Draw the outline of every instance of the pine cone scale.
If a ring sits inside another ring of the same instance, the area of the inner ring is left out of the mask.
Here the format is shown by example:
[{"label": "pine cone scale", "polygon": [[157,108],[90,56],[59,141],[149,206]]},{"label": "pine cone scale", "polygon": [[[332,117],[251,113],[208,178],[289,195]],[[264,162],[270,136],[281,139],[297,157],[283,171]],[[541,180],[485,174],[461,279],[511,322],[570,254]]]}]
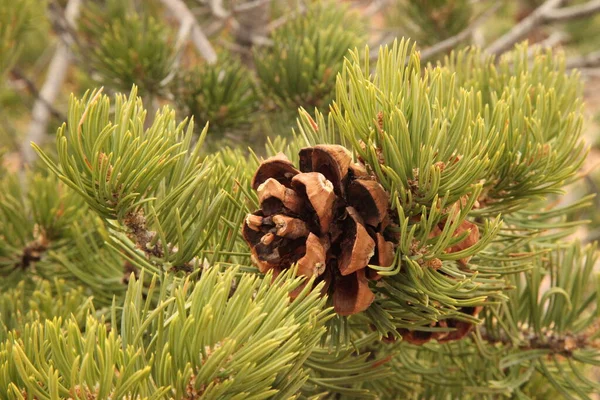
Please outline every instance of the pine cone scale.
[{"label": "pine cone scale", "polygon": [[351,207],[347,207],[348,217],[345,226],[345,232],[346,236],[342,241],[340,250],[341,254],[338,263],[339,272],[343,275],[348,275],[365,267],[374,254],[376,245],[374,240],[370,236],[362,223],[356,210]]},{"label": "pine cone scale", "polygon": [[319,222],[321,234],[326,234],[328,231],[333,218],[333,206],[336,198],[332,184],[321,173],[314,172],[310,173],[301,173],[295,176],[292,180],[292,186],[299,192],[305,195],[313,210],[316,212]]}]

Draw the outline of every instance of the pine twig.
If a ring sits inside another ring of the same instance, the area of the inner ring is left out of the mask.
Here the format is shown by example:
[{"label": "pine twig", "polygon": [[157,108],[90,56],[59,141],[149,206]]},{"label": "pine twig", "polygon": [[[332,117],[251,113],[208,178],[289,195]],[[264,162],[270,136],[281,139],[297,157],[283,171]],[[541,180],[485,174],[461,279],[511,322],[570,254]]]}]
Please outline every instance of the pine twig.
[{"label": "pine twig", "polygon": [[568,39],[568,35],[564,32],[560,31],[556,31],[549,36],[545,39],[539,42],[535,43],[535,46],[530,47],[528,50],[528,56],[534,56],[537,48],[548,49],[554,48],[556,46],[562,43]]},{"label": "pine twig", "polygon": [[596,13],[600,12],[600,0],[591,0],[586,3],[559,9],[551,9],[547,12],[546,17],[549,20],[553,22],[561,22],[581,18],[586,18]]},{"label": "pine twig", "polygon": [[492,6],[490,7],[478,17],[465,29],[457,34],[421,51],[421,55],[420,58],[422,62],[426,61],[441,53],[447,52],[469,37],[473,31],[487,20],[499,9],[502,4],[501,2],[497,2]]},{"label": "pine twig", "polygon": [[517,24],[508,32],[496,40],[489,46],[487,47],[486,51],[493,54],[500,54],[510,49],[511,47],[535,28],[545,22],[546,16],[549,10],[552,10],[558,7],[562,4],[563,0],[547,0],[529,15]]},{"label": "pine twig", "polygon": [[137,247],[149,256],[162,257],[164,256],[164,252],[160,243],[157,243],[153,246],[150,245],[156,236],[156,232],[147,229],[147,222],[145,216],[142,211],[136,211],[128,214],[124,220],[124,224],[129,230],[129,237],[136,243]]},{"label": "pine twig", "polygon": [[162,4],[178,19],[181,24],[191,24],[191,39],[197,49],[209,64],[214,64],[217,60],[217,54],[196,20],[194,16],[185,3],[181,0],[161,0]]},{"label": "pine twig", "polygon": [[[426,62],[439,54],[444,53],[454,48],[461,42],[468,38],[471,33],[476,29],[494,14],[499,9],[502,4],[501,2],[497,2],[482,13],[476,18],[472,22],[469,26],[459,33],[421,51],[420,54],[420,58],[422,62]],[[397,38],[395,35],[386,35],[390,38],[385,40],[382,43],[390,43]],[[369,57],[374,61],[378,56],[378,52],[373,52]]]},{"label": "pine twig", "polygon": [[[24,141],[21,146],[21,150],[24,163],[31,163],[36,159],[36,154],[30,146],[31,142],[41,143],[44,139],[51,112],[46,104],[52,104],[58,95],[66,76],[71,59],[71,53],[69,47],[61,41],[57,44],[57,48],[48,68],[47,77],[45,82],[39,92],[38,100],[34,104],[31,121]],[[75,24],[79,11],[81,0],[69,0],[65,10],[65,18],[72,27]]]},{"label": "pine twig", "polygon": [[584,55],[567,59],[566,67],[570,69],[577,68],[591,68],[600,66],[600,50]]},{"label": "pine twig", "polygon": [[552,354],[561,355],[567,357],[571,355],[576,350],[587,348],[600,348],[600,342],[595,337],[595,333],[600,327],[600,320],[597,320],[583,332],[577,334],[569,333],[558,334],[551,331],[545,332],[539,335],[527,329],[521,331],[519,339],[515,340],[504,333],[502,333],[498,336],[491,334],[483,327],[478,328],[482,339],[490,343],[501,343],[508,346],[513,346],[521,350],[549,350]]},{"label": "pine twig", "polygon": [[51,103],[47,102],[45,98],[41,97],[40,93],[37,87],[34,82],[17,69],[13,68],[10,72],[13,77],[17,80],[22,81],[26,88],[30,93],[33,96],[38,100],[44,103],[51,115],[56,118],[62,121],[66,121],[66,116],[54,107]]},{"label": "pine twig", "polygon": [[492,54],[501,54],[507,51],[516,43],[537,27],[548,23],[563,22],[570,20],[589,17],[595,13],[600,12],[600,0],[591,0],[584,4],[563,8],[559,8],[565,0],[547,0],[519,23],[514,26],[511,30],[488,46],[486,51]]}]

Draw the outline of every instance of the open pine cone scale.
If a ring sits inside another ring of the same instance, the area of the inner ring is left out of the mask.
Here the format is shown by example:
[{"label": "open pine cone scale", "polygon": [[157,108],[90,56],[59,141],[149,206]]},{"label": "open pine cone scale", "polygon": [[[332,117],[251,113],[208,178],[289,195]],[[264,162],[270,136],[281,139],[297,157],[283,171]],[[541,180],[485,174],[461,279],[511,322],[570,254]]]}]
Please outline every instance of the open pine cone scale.
[{"label": "open pine cone scale", "polygon": [[352,162],[351,154],[344,147],[335,145],[320,145],[300,150],[299,171],[282,153],[261,163],[252,181],[252,187],[258,194],[260,210],[248,215],[243,226],[243,236],[251,247],[253,261],[262,273],[272,270],[277,274],[297,262],[298,274],[308,277],[316,277],[316,282],[325,281],[325,290],[332,295],[335,312],[341,315],[349,315],[363,311],[372,303],[374,296],[369,287],[369,280],[376,280],[381,277],[367,265],[390,266],[394,261],[395,245],[386,232],[389,221],[388,212],[389,196],[381,185],[367,174],[364,166]]}]

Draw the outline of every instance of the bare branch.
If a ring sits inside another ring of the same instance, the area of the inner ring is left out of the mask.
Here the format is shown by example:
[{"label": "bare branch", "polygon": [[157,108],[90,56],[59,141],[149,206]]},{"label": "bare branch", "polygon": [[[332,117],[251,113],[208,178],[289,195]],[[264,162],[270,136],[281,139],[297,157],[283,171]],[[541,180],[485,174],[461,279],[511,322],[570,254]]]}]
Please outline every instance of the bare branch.
[{"label": "bare branch", "polygon": [[441,53],[444,53],[454,48],[461,42],[467,39],[475,29],[488,19],[499,9],[502,4],[500,1],[490,7],[478,17],[465,29],[457,34],[421,51],[420,57],[422,62],[426,61]]},{"label": "bare branch", "polygon": [[213,15],[220,19],[224,19],[228,18],[230,13],[223,7],[223,1],[221,0],[209,0],[209,6]]},{"label": "bare branch", "polygon": [[217,61],[217,54],[196,20],[193,14],[187,6],[182,0],[161,0],[162,4],[179,20],[180,24],[184,24],[191,23],[191,38],[195,46],[199,52],[208,63],[213,64]]},{"label": "bare branch", "polygon": [[[67,73],[71,58],[71,53],[69,47],[64,42],[60,41],[57,45],[56,50],[48,68],[46,81],[40,90],[38,98],[33,107],[31,121],[24,142],[21,146],[21,150],[24,163],[32,163],[36,159],[36,154],[29,143],[33,142],[40,143],[44,140],[51,112],[47,105],[54,102],[62,86]],[[65,10],[65,16],[66,20],[71,27],[75,25],[75,22],[78,16],[81,0],[69,0]]]},{"label": "bare branch", "polygon": [[373,0],[370,5],[365,8],[363,12],[363,16],[370,17],[376,14],[382,10],[388,4],[389,0]]},{"label": "bare branch", "polygon": [[570,69],[577,68],[594,68],[600,66],[600,50],[585,55],[571,58],[567,59],[566,67]]},{"label": "bare branch", "polygon": [[62,121],[66,121],[66,116],[59,111],[50,103],[46,101],[46,99],[41,97],[38,89],[35,83],[21,72],[14,67],[10,72],[14,79],[22,82],[26,89],[33,96],[43,102],[48,109],[49,113],[54,117]]},{"label": "bare branch", "polygon": [[575,19],[588,17],[596,13],[600,12],[600,0],[591,0],[584,4],[563,8],[559,8],[564,0],[547,0],[508,32],[492,43],[485,51],[494,54],[501,54],[508,50],[516,43],[525,37],[530,32],[539,26],[550,23],[563,22]]},{"label": "bare branch", "polygon": [[234,12],[238,13],[242,12],[246,12],[253,9],[257,8],[262,7],[270,3],[270,0],[252,0],[245,3],[238,5],[237,4],[234,8]]},{"label": "bare branch", "polygon": [[270,2],[263,0],[251,0],[242,4],[238,5],[234,8],[232,13],[236,21],[232,25],[235,35],[235,40],[238,45],[250,47],[258,42],[266,43],[269,41],[260,39],[262,38],[266,39],[268,33],[267,29],[270,18]]},{"label": "bare branch", "polygon": [[553,9],[549,10],[546,14],[546,19],[553,22],[559,22],[581,18],[585,18],[596,13],[600,12],[600,0],[592,0],[586,3],[569,7],[558,9]]},{"label": "bare branch", "polygon": [[596,332],[600,326],[600,320],[597,320],[582,332],[576,333],[567,332],[561,333],[557,333],[550,330],[544,331],[540,335],[528,329],[522,329],[518,338],[509,337],[504,331],[498,335],[492,334],[483,327],[479,327],[478,330],[481,338],[490,343],[499,343],[525,350],[541,349],[550,351],[553,354],[569,357],[577,350],[588,348],[599,348],[600,344],[594,337]]},{"label": "bare branch", "polygon": [[562,4],[563,0],[547,0],[529,15],[517,24],[508,32],[499,38],[487,47],[486,51],[493,54],[500,54],[508,50],[516,43],[522,39],[536,27],[546,22],[546,16],[549,11],[558,7]]},{"label": "bare branch", "polygon": [[537,49],[540,48],[545,49],[549,49],[554,47],[566,41],[570,37],[564,32],[560,31],[556,31],[549,36],[545,39],[541,41],[536,43],[528,49],[528,56],[531,57],[535,55]]}]

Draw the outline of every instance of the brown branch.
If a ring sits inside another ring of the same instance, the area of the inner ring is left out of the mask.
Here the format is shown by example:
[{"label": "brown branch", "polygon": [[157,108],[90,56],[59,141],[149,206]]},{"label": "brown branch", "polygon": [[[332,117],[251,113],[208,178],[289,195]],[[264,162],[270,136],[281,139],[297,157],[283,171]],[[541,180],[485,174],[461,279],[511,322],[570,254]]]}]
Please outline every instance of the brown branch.
[{"label": "brown branch", "polygon": [[528,49],[528,56],[533,57],[538,49],[550,49],[562,43],[568,39],[568,35],[561,31],[556,31],[549,36],[545,39],[541,41],[536,43]]},{"label": "brown branch", "polygon": [[588,17],[596,13],[600,12],[600,0],[591,0],[584,4],[563,8],[559,8],[562,4],[564,0],[547,0],[508,32],[492,43],[485,51],[494,54],[500,54],[506,52],[516,43],[525,37],[531,31],[540,26],[551,23],[563,22],[575,19]]},{"label": "brown branch", "polygon": [[600,349],[600,340],[593,338],[593,337],[600,327],[600,319],[589,326],[587,329],[580,333],[568,333],[559,334],[549,330],[539,335],[527,329],[522,329],[516,341],[503,332],[498,335],[490,333],[483,327],[477,328],[482,339],[491,344],[498,343],[508,346],[514,347],[520,350],[547,350],[556,355],[561,355],[567,357],[572,355],[574,351],[587,348]]},{"label": "brown branch", "polygon": [[566,67],[570,69],[577,68],[591,68],[600,66],[600,50],[580,56],[567,59]]},{"label": "brown branch", "polygon": [[[148,229],[146,217],[141,209],[127,214],[122,222],[128,229],[128,237],[135,243],[136,247],[145,253],[149,257],[163,258],[165,254],[162,244],[158,240],[153,246],[152,243],[156,237],[157,233]],[[194,269],[194,260],[178,265],[172,266],[171,270],[175,272],[193,273]],[[123,280],[131,274],[131,268],[126,264],[124,267],[125,276]],[[168,246],[171,252],[176,252],[178,249]]]},{"label": "brown branch", "polygon": [[28,92],[39,101],[43,102],[45,106],[48,110],[52,116],[62,121],[66,121],[66,116],[55,108],[52,104],[48,102],[45,98],[41,97],[40,93],[38,89],[33,81],[27,77],[17,69],[13,68],[10,72],[14,79],[22,82],[25,86]]},{"label": "brown branch", "polygon": [[493,54],[501,54],[508,50],[516,43],[527,35],[530,31],[546,22],[546,16],[549,11],[558,7],[562,4],[563,0],[547,0],[529,15],[517,24],[508,32],[499,38],[487,47],[486,51]]},{"label": "brown branch", "polygon": [[569,7],[558,9],[553,9],[549,10],[546,14],[546,19],[553,22],[561,22],[576,19],[582,18],[586,18],[596,13],[600,12],[600,0],[591,0],[586,3]]},{"label": "brown branch", "polygon": [[14,269],[20,269],[24,270],[28,268],[36,262],[41,260],[42,256],[48,249],[49,245],[49,241],[47,237],[43,231],[36,225],[34,228],[34,239],[28,243],[23,249],[22,253],[18,262],[15,264]]},{"label": "brown branch", "polygon": [[157,242],[154,246],[151,246],[151,242],[156,236],[156,232],[150,231],[147,228],[147,222],[145,216],[141,210],[139,211],[130,213],[124,218],[123,223],[129,230],[129,237],[135,242],[137,247],[149,256],[162,257],[164,256],[164,252],[160,243]]},{"label": "brown branch", "polygon": [[214,64],[217,60],[217,54],[192,13],[185,3],[181,0],[161,0],[162,4],[178,19],[181,24],[191,24],[191,39],[198,51],[209,64]]},{"label": "brown branch", "polygon": [[426,61],[441,53],[447,52],[457,46],[461,42],[467,39],[475,29],[487,20],[499,9],[502,4],[501,2],[497,2],[472,21],[470,25],[462,31],[457,34],[421,51],[420,58],[422,62]]},{"label": "brown branch", "polygon": [[[55,100],[59,93],[66,76],[71,59],[71,53],[68,46],[62,41],[58,43],[56,50],[48,68],[46,80],[39,92],[39,96],[33,107],[31,121],[24,141],[21,146],[21,150],[24,163],[31,163],[36,159],[36,154],[30,145],[33,141],[39,144],[44,140],[51,112],[46,104],[52,104]],[[69,0],[65,10],[65,18],[72,27],[78,15],[81,0]]]}]

